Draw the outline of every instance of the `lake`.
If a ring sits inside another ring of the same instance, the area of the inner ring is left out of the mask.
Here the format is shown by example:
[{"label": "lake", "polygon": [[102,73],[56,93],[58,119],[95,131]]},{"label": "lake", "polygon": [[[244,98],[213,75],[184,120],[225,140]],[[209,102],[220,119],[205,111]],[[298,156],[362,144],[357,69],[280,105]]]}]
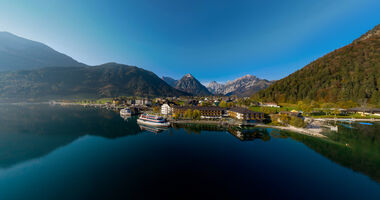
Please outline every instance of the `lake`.
[{"label": "lake", "polygon": [[262,128],[255,128],[247,130],[231,129],[208,125],[183,125],[158,132],[150,129],[142,128],[136,124],[136,118],[122,119],[117,112],[77,106],[36,105],[0,105],[0,199],[126,199],[165,199],[169,198],[184,199],[196,198],[209,199],[380,199],[380,124],[366,125],[356,123],[352,124],[336,123],[340,131],[327,133],[328,139],[315,138],[294,133]]}]

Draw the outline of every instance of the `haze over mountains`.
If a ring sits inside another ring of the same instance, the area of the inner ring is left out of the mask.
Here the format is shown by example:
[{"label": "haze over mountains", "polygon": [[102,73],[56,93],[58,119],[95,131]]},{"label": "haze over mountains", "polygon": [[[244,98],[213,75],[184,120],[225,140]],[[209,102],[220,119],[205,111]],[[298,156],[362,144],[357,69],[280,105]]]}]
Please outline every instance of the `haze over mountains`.
[{"label": "haze over mountains", "polygon": [[162,79],[168,84],[173,87],[175,87],[178,81],[179,80],[176,80],[170,77],[163,76]]},{"label": "haze over mountains", "polygon": [[152,72],[137,67],[113,63],[109,63],[96,66],[88,66],[78,62],[71,58],[52,49],[44,44],[24,39],[6,32],[0,32],[0,72],[0,94],[0,100],[9,100],[87,98],[94,98],[124,96],[171,96],[194,95],[206,96],[214,94],[221,95],[253,96],[263,101],[271,101],[295,103],[299,101],[309,101],[313,100],[323,102],[354,101],[360,104],[367,103],[380,105],[380,24],[350,44],[332,52],[320,58],[285,78],[275,82],[257,78],[252,75],[247,75],[225,84],[218,83],[214,81],[209,84],[207,88],[203,85],[192,75],[188,74],[178,81],[169,77],[160,78]]},{"label": "haze over mountains", "polygon": [[285,78],[278,81],[266,89],[259,92],[255,97],[260,99],[269,101],[286,102],[294,103],[298,101],[309,101],[313,100],[323,102],[353,101],[364,106],[368,103],[376,105],[380,105],[380,24],[375,27],[350,44],[334,51],[320,58]]},{"label": "haze over mountains", "polygon": [[61,66],[68,66],[72,67],[77,66],[84,66],[86,64],[80,63],[68,56],[58,52],[44,44],[23,38],[19,37],[8,32],[0,32],[0,71],[12,71],[24,69],[35,69],[44,67]]}]

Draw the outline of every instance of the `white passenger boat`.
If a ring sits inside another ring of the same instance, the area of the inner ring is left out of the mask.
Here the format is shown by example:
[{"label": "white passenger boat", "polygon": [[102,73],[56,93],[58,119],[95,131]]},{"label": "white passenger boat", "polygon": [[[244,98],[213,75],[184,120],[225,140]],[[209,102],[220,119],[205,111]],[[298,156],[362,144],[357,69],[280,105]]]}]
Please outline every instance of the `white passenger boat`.
[{"label": "white passenger boat", "polygon": [[141,124],[149,126],[160,127],[169,127],[170,125],[170,123],[166,121],[166,119],[160,116],[146,114],[142,114],[137,120],[138,123]]},{"label": "white passenger boat", "polygon": [[120,115],[124,116],[128,116],[132,115],[132,113],[130,109],[129,108],[125,108],[120,110]]}]

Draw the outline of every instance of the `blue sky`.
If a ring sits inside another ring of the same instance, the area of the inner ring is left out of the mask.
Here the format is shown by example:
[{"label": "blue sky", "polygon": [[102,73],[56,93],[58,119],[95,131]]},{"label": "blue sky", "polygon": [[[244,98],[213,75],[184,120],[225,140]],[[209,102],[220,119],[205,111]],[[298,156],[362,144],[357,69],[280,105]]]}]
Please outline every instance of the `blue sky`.
[{"label": "blue sky", "polygon": [[306,1],[302,0],[274,1],[260,1],[250,0],[246,1],[166,0],[107,1],[93,0],[36,0],[32,1],[10,0],[0,0],[0,31],[7,31],[26,38],[42,42],[61,52],[66,54],[81,62],[92,65],[114,62],[138,66],[154,72],[160,76],[164,75],[179,78],[187,73],[191,73],[202,82],[231,80],[246,74],[251,74],[271,80],[280,79],[301,68],[308,63],[333,50],[348,44],[380,22],[380,0],[330,0]]}]

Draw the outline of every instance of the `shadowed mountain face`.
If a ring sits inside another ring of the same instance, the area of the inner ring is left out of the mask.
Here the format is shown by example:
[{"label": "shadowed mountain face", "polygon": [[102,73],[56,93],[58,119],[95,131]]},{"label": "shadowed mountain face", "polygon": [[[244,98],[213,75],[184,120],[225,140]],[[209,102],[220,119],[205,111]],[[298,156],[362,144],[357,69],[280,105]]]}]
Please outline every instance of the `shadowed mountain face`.
[{"label": "shadowed mountain face", "polygon": [[303,100],[314,100],[324,102],[329,102],[346,101],[350,100],[363,105],[367,103],[380,105],[380,24],[372,30],[363,35],[352,43],[346,46],[336,50],[320,58],[285,78],[278,81],[266,89],[258,93],[256,97],[267,101],[288,102],[293,103]]},{"label": "shadowed mountain face", "polygon": [[200,83],[197,79],[190,74],[186,74],[188,75],[183,76],[177,83],[175,88],[182,91],[195,95],[200,96],[206,96],[211,95],[211,94],[205,86]]},{"label": "shadowed mountain face", "polygon": [[80,63],[68,56],[58,52],[51,48],[41,43],[22,38],[7,32],[0,32],[0,71],[12,71],[24,69],[33,69],[45,67],[58,66],[72,66],[70,67],[79,66],[85,66],[84,64]]},{"label": "shadowed mountain face", "polygon": [[176,80],[170,77],[167,77],[163,76],[162,78],[166,83],[172,87],[175,87],[178,81],[179,80]]},{"label": "shadowed mountain face", "polygon": [[69,144],[81,137],[87,135],[94,135],[112,139],[125,136],[138,134],[141,130],[136,123],[136,119],[131,118],[127,121],[123,121],[118,114],[112,111],[91,109],[78,106],[68,107],[41,105],[16,106],[12,105],[0,105],[0,168],[6,168],[25,161],[41,157],[50,153],[58,148]]},{"label": "shadowed mountain face", "polygon": [[4,101],[9,100],[26,100],[45,99],[43,100],[65,98],[63,99],[74,98],[94,98],[124,96],[175,96],[186,95],[186,93],[177,90],[171,87],[156,75],[149,71],[136,67],[112,63],[91,67],[52,67],[35,70],[28,70],[13,72],[6,72],[0,73],[0,99]]}]

